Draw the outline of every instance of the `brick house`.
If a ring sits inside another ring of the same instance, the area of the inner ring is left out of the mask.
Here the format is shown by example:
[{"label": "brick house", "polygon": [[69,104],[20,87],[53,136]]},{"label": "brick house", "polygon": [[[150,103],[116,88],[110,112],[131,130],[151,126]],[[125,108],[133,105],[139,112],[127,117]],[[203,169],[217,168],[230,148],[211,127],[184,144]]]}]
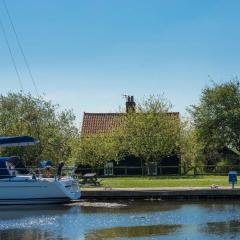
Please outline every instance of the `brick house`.
[{"label": "brick house", "polygon": [[[161,158],[161,166],[158,161],[152,163],[147,166],[138,158],[134,156],[128,156],[118,162],[114,162],[110,160],[104,167],[104,168],[97,173],[100,175],[151,175],[174,174],[178,174],[179,170],[180,158],[176,155],[172,155]],[[128,96],[126,103],[126,113],[88,113],[84,112],[82,124],[81,135],[83,137],[90,136],[96,134],[104,134],[111,133],[114,129],[122,124],[124,118],[122,117],[129,111],[135,111],[135,104],[133,96]],[[168,114],[173,115],[179,119],[179,112],[172,112]]]}]

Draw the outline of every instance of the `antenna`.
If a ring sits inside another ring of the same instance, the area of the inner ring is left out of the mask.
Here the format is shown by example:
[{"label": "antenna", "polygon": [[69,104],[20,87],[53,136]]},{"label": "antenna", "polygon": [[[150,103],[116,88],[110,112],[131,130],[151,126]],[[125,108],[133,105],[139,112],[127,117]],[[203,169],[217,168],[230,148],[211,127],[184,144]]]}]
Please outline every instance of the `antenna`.
[{"label": "antenna", "polygon": [[[16,39],[17,44],[24,60],[25,65],[26,67],[31,80],[37,96],[39,96],[39,94],[35,80],[28,61],[25,53],[24,52],[20,39],[18,35],[12,19],[7,4],[5,0],[2,0],[5,10],[9,19],[10,24],[11,26]],[[22,86],[20,87],[24,88]],[[20,84],[22,85],[22,83]]]},{"label": "antenna", "polygon": [[15,58],[14,57],[13,51],[10,45],[6,31],[1,18],[0,19],[0,27],[1,27],[4,39],[8,48],[9,53],[11,58],[12,63],[16,73],[20,86],[21,91],[24,92],[23,86],[19,70],[18,69]]}]

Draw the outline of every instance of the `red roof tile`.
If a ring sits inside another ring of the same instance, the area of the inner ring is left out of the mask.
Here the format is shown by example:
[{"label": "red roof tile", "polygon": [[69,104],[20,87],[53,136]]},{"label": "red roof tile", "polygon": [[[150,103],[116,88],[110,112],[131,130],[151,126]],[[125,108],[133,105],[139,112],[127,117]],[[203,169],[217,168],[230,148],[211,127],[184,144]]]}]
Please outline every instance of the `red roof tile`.
[{"label": "red roof tile", "polygon": [[[81,132],[82,136],[90,135],[92,134],[111,133],[114,128],[118,127],[122,123],[124,114],[126,113],[86,113],[84,112],[82,127],[82,131]],[[177,112],[170,112],[169,114],[176,116],[179,118],[179,113]]]},{"label": "red roof tile", "polygon": [[83,136],[86,135],[94,134],[109,133],[115,128],[119,126],[121,124],[124,114],[122,113],[86,113],[84,112],[82,127],[82,131],[81,132]]}]

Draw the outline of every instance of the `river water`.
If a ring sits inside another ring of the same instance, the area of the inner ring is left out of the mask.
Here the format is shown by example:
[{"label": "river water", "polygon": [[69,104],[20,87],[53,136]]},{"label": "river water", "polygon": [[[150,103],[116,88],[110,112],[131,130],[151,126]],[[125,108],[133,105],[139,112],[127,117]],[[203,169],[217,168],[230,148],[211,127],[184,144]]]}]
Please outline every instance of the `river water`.
[{"label": "river water", "polygon": [[118,239],[155,239],[178,240],[209,239],[213,240],[228,239],[240,239],[240,201],[221,200],[215,201],[211,200],[197,201],[157,201],[146,200],[142,201],[100,202],[85,202],[67,205],[30,206],[0,207],[0,240],[41,240],[46,239],[50,240],[60,239],[73,240],[84,239],[89,240]]}]

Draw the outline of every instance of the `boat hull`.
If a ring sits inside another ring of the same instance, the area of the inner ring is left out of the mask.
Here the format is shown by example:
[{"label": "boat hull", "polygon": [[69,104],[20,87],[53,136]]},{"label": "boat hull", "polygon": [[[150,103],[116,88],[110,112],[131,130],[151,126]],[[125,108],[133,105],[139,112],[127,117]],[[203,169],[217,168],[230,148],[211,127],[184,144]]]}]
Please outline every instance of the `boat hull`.
[{"label": "boat hull", "polygon": [[67,203],[71,202],[71,199],[67,198],[49,198],[43,199],[45,198],[31,199],[25,199],[21,198],[23,199],[0,199],[0,205],[32,205],[52,204],[60,204]]},{"label": "boat hull", "polygon": [[68,183],[68,188],[64,184],[64,182],[51,180],[38,180],[26,179],[22,181],[10,179],[8,180],[0,180],[0,205],[36,204],[47,204],[66,203],[71,201],[80,197],[80,192],[72,192],[68,189],[69,185]]}]

